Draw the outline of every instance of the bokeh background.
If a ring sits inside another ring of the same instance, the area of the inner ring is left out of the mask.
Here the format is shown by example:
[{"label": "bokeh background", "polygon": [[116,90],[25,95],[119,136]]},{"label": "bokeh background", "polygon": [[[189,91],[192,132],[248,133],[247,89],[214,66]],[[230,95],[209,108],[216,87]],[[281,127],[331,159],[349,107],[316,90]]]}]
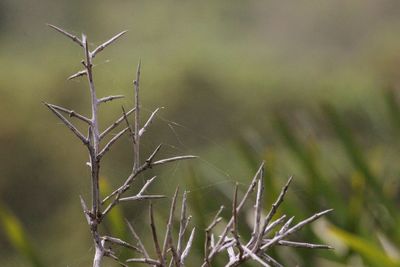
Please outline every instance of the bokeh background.
[{"label": "bokeh background", "polygon": [[[127,98],[100,108],[104,128],[121,114],[121,106],[132,107],[132,83],[138,58],[142,59],[142,91],[143,121],[155,107],[165,106],[144,138],[142,153],[146,155],[160,142],[166,144],[163,156],[188,153],[199,155],[199,160],[174,164],[152,171],[160,177],[150,191],[171,195],[177,184],[190,191],[189,200],[194,225],[198,230],[190,266],[198,266],[202,256],[202,230],[212,219],[220,204],[229,205],[237,181],[243,191],[262,160],[266,161],[266,205],[271,204],[288,177],[293,174],[295,178],[283,211],[295,215],[296,222],[324,208],[333,207],[336,211],[292,238],[327,243],[335,247],[334,251],[312,251],[280,248],[270,252],[286,266],[400,266],[399,160],[400,156],[400,105],[398,93],[400,58],[400,2],[396,0],[278,1],[98,1],[0,0],[0,7],[0,163],[0,264],[6,267],[33,266],[90,266],[93,250],[89,233],[79,202],[79,194],[89,199],[89,175],[84,147],[44,106],[41,101],[58,104],[88,115],[89,96],[85,80],[66,81],[66,77],[79,70],[83,52],[73,43],[47,27],[46,23],[55,24],[75,34],[87,33],[92,48],[124,29],[130,30],[127,35],[96,57],[95,78],[99,95],[124,94]],[[115,146],[103,165],[102,189],[105,193],[120,184],[131,169],[132,154],[128,137]],[[126,216],[144,237],[149,235],[146,203],[121,205],[106,223],[106,230],[120,237],[131,240],[123,221]],[[166,220],[167,201],[155,203],[159,224]],[[251,210],[242,214],[242,235],[248,235],[246,218]],[[229,216],[229,208],[223,215]]]}]

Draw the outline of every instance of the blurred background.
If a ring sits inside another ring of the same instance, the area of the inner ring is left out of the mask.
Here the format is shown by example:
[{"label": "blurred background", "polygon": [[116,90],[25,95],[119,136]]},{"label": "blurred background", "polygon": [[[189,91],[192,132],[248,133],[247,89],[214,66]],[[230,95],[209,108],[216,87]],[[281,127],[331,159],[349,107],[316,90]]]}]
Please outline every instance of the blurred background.
[{"label": "blurred background", "polygon": [[[81,69],[82,51],[72,42],[45,25],[51,23],[79,36],[83,32],[87,34],[92,48],[127,28],[128,34],[96,57],[95,80],[99,96],[123,93],[127,98],[101,107],[101,124],[104,128],[121,115],[121,104],[127,109],[133,106],[132,84],[138,60],[142,60],[141,94],[144,120],[156,107],[165,106],[144,137],[143,158],[161,142],[165,144],[162,157],[189,153],[201,156],[198,160],[178,163],[153,170],[139,180],[139,186],[151,174],[157,174],[159,178],[149,191],[170,196],[177,185],[190,191],[188,197],[193,223],[198,230],[189,266],[198,266],[203,254],[203,229],[210,223],[220,204],[229,207],[235,183],[239,182],[239,190],[244,191],[260,163],[266,161],[266,206],[271,204],[290,175],[295,178],[282,212],[294,215],[297,222],[324,208],[335,208],[334,213],[308,227],[292,239],[331,244],[336,249],[332,251],[313,251],[283,248],[275,249],[270,253],[285,266],[314,266],[329,267],[352,266],[400,266],[399,160],[400,154],[400,104],[398,86],[400,79],[400,2],[396,0],[278,1],[97,1],[1,0],[0,5],[0,158],[0,264],[5,267],[90,266],[93,250],[90,235],[79,202],[79,194],[89,200],[90,185],[86,151],[79,141],[42,104],[42,100],[89,114],[89,95],[85,79],[66,81],[67,77]],[[102,189],[105,194],[120,185],[131,169],[132,156],[129,140],[125,138],[120,141],[103,160]],[[132,240],[123,221],[125,216],[133,223],[142,237],[149,236],[147,203],[122,205],[113,212],[104,230],[126,240]],[[167,217],[167,201],[155,202],[158,222],[163,225]],[[243,237],[251,233],[246,217],[252,213],[249,205],[240,222]],[[223,214],[226,218],[231,215],[228,208]],[[121,251],[121,258],[132,256]],[[252,262],[244,266],[258,266]]]}]

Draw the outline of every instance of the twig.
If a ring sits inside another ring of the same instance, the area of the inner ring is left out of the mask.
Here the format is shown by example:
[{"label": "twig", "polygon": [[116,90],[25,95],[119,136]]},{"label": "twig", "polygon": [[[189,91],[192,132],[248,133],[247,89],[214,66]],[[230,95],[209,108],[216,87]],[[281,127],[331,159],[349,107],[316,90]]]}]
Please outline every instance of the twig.
[{"label": "twig", "polygon": [[282,189],[280,194],[277,199],[275,203],[273,203],[271,209],[265,219],[264,226],[266,226],[270,221],[275,214],[278,208],[283,201],[287,191],[293,178],[291,175],[288,180],[284,187]]},{"label": "twig", "polygon": [[280,235],[285,233],[289,228],[289,227],[292,222],[294,218],[294,216],[288,219],[288,220],[281,228],[276,234],[276,235]]},{"label": "twig", "polygon": [[64,123],[65,124],[83,143],[83,144],[87,146],[88,144],[88,140],[73,124],[69,121],[58,111],[50,104],[46,103],[43,103]]},{"label": "twig", "polygon": [[127,30],[123,31],[113,37],[96,48],[91,52],[91,57],[93,58],[100,52],[105,48],[114,42],[128,31],[125,31]]},{"label": "twig", "polygon": [[262,202],[263,195],[264,189],[264,169],[263,167],[260,173],[260,178],[258,182],[257,193],[256,199],[255,210],[254,214],[255,214],[254,222],[254,226],[252,235],[252,239],[256,239],[257,241],[257,238],[260,234],[261,222]]},{"label": "twig", "polygon": [[70,110],[63,107],[52,104],[46,104],[57,110],[63,112],[69,115],[69,117],[74,117],[81,120],[82,121],[90,125],[91,123],[90,119],[78,113],[73,110]]},{"label": "twig", "polygon": [[268,226],[268,225],[273,217],[276,213],[277,210],[283,201],[287,191],[290,185],[293,178],[291,175],[288,180],[284,187],[282,189],[277,199],[272,205],[270,210],[264,220],[264,222],[260,232],[259,233],[255,243],[253,251],[255,251],[259,246]]},{"label": "twig", "polygon": [[265,253],[264,253],[260,256],[262,256],[262,260],[263,259],[269,264],[273,267],[285,267],[282,265],[273,258]]},{"label": "twig", "polygon": [[[211,260],[219,250],[223,243],[228,232],[232,226],[233,222],[233,218],[230,219],[230,220],[223,231],[218,241],[211,251],[210,252],[208,256],[208,260],[203,263],[202,267],[207,266],[207,262],[211,261]],[[255,175],[244,196],[239,204],[236,209],[236,213],[237,211],[238,213],[243,206],[250,194],[254,189],[260,177],[259,175],[262,170],[264,163],[262,163]]]},{"label": "twig", "polygon": [[[118,119],[111,125],[103,131],[100,135],[100,140],[101,140],[110,132],[114,129],[123,121],[124,121],[124,115]],[[135,108],[134,108],[125,113],[127,117],[128,116],[135,111]]]},{"label": "twig", "polygon": [[286,215],[282,215],[282,216],[268,225],[265,230],[263,234],[263,236],[267,235],[270,231],[279,225],[283,223],[286,217]]},{"label": "twig", "polygon": [[187,219],[186,215],[187,209],[186,200],[187,202],[187,193],[188,192],[184,191],[182,200],[181,211],[180,223],[178,236],[177,247],[177,252],[180,256],[183,240],[184,234],[186,229],[188,220]]},{"label": "twig", "polygon": [[164,195],[142,195],[138,196],[134,196],[122,198],[119,199],[120,202],[127,201],[139,201],[144,200],[157,199],[166,198],[166,196]]},{"label": "twig", "polygon": [[155,157],[160,150],[162,146],[162,144],[159,144],[150,156],[146,159],[146,163],[148,164],[152,164],[153,161]]},{"label": "twig", "polygon": [[195,232],[195,228],[193,228],[191,233],[187,244],[185,249],[184,250],[181,255],[181,264],[183,265],[186,258],[187,257],[192,246]]},{"label": "twig", "polygon": [[138,248],[130,244],[129,243],[118,238],[108,236],[104,236],[101,238],[105,241],[118,245],[131,249],[137,252],[141,252],[142,251]]},{"label": "twig", "polygon": [[141,65],[141,61],[139,58],[139,63],[138,63],[136,75],[136,80],[132,83],[134,84],[135,106],[135,111],[134,132],[134,158],[133,169],[134,171],[139,168],[140,164],[140,137],[139,133],[140,129],[140,104],[139,93],[140,83]]},{"label": "twig", "polygon": [[155,162],[150,164],[150,166],[153,166],[160,165],[176,161],[184,160],[189,159],[194,159],[199,157],[192,155],[186,155],[184,156],[178,156],[170,158],[159,160]]},{"label": "twig", "polygon": [[139,247],[141,251],[141,252],[146,259],[150,258],[148,253],[140,238],[129,221],[126,219],[125,218],[126,224],[127,222],[128,227],[134,238],[137,242],[137,244]]},{"label": "twig", "polygon": [[[182,160],[198,158],[192,155],[185,155],[155,160],[161,148],[160,144],[145,161],[141,163],[140,152],[140,139],[154,120],[159,109],[154,110],[141,128],[140,119],[140,100],[139,96],[141,67],[140,59],[136,71],[136,79],[133,84],[134,90],[134,108],[126,113],[122,106],[123,115],[115,121],[100,134],[99,129],[98,106],[103,103],[124,97],[120,95],[112,95],[97,99],[93,76],[93,60],[95,56],[126,33],[126,31],[119,33],[90,52],[86,35],[82,34],[82,40],[62,29],[49,24],[50,27],[61,33],[82,47],[85,55],[83,62],[84,69],[72,75],[68,79],[86,76],[90,92],[91,102],[91,117],[88,118],[72,110],[51,104],[44,103],[87,147],[89,154],[91,173],[92,201],[90,210],[82,197],[80,197],[82,208],[93,238],[95,250],[93,262],[93,267],[101,267],[103,257],[110,257],[122,266],[127,266],[118,259],[111,247],[105,247],[106,242],[131,249],[140,253],[143,257],[127,259],[127,262],[143,263],[155,267],[167,267],[167,261],[170,266],[183,267],[185,259],[189,253],[193,243],[195,232],[195,227],[191,231],[188,242],[184,247],[185,236],[191,217],[187,215],[187,191],[183,193],[178,235],[175,247],[172,232],[174,225],[174,217],[179,189],[177,188],[172,199],[162,248],[158,239],[154,216],[153,206],[151,202],[149,207],[150,227],[153,241],[158,260],[151,258],[143,243],[131,224],[127,221],[128,226],[138,246],[132,245],[124,240],[99,233],[100,225],[108,213],[118,204],[125,201],[137,201],[164,198],[164,195],[146,194],[146,190],[152,183],[156,177],[147,180],[136,195],[121,197],[132,185],[138,175],[153,167]],[[264,219],[261,218],[264,189],[264,163],[262,163],[252,180],[240,202],[238,200],[238,185],[236,185],[232,204],[232,214],[215,243],[212,231],[221,220],[222,205],[215,217],[206,230],[205,251],[202,267],[211,267],[211,262],[218,253],[227,252],[229,257],[229,262],[225,265],[231,267],[238,266],[251,258],[264,266],[283,266],[265,252],[274,245],[316,249],[332,249],[327,245],[299,242],[284,240],[290,235],[298,231],[303,227],[331,211],[329,210],[317,213],[291,227],[293,217],[285,222],[285,215],[273,221],[272,220],[283,200],[292,179],[290,178]],[[122,185],[113,191],[101,201],[99,188],[100,166],[101,159],[110,149],[115,142],[129,130],[133,143],[133,165],[132,170]],[[238,228],[240,210],[257,186],[257,192],[254,207],[254,222],[250,239],[246,244],[241,238]],[[88,134],[86,138],[62,113],[81,120],[88,125]],[[100,149],[100,141],[124,121],[128,125],[113,137]],[[132,129],[127,116],[135,112],[134,124]],[[112,199],[103,212],[100,206]],[[276,230],[278,226],[284,224],[280,229]]]},{"label": "twig", "polygon": [[107,252],[103,255],[111,258],[113,259],[113,260],[117,262],[117,263],[123,267],[128,267],[128,266],[120,261],[119,258],[110,252],[106,251]]},{"label": "twig", "polygon": [[87,70],[85,69],[86,70],[82,70],[75,73],[71,75],[67,78],[67,80],[71,80],[82,76],[87,75]]},{"label": "twig", "polygon": [[99,153],[97,156],[98,161],[99,160],[108,152],[111,147],[123,134],[129,130],[129,128],[126,128],[122,130],[109,141],[105,146]]},{"label": "twig", "polygon": [[272,267],[266,263],[259,257],[255,254],[249,249],[245,246],[242,246],[242,249],[254,260],[261,264],[262,266],[267,267]]},{"label": "twig", "polygon": [[270,247],[274,244],[278,242],[287,236],[296,232],[306,225],[314,221],[324,215],[332,211],[333,211],[333,209],[330,209],[317,213],[310,217],[300,222],[294,226],[283,233],[276,236],[265,244],[261,246],[260,250],[265,250]]},{"label": "twig", "polygon": [[170,244],[171,233],[173,224],[173,220],[175,211],[176,205],[177,196],[179,191],[179,187],[177,187],[173,196],[169,213],[169,217],[167,225],[166,232],[164,240],[162,253],[163,259],[162,263],[163,262],[166,262],[166,254],[169,247],[168,244]]},{"label": "twig", "polygon": [[81,40],[75,36],[58,27],[51,24],[46,24],[50,27],[61,33],[69,38],[76,43],[82,47],[83,47],[83,44]]},{"label": "twig", "polygon": [[157,108],[150,116],[146,123],[145,124],[139,131],[139,136],[141,137],[146,131],[149,126],[152,122],[156,114],[160,109],[161,108]]},{"label": "twig", "polygon": [[206,228],[205,232],[206,238],[205,237],[204,252],[204,260],[205,266],[210,266],[209,255],[210,249],[212,249],[213,248],[211,231],[222,219],[220,216],[220,215],[224,208],[224,206],[221,206],[210,225]]},{"label": "twig", "polygon": [[238,227],[237,202],[238,184],[236,184],[234,194],[232,209],[233,224],[232,229],[232,233],[235,240],[235,244],[239,251],[239,254],[238,261],[242,261],[243,254],[243,250],[241,244],[240,245],[240,240],[238,232]]},{"label": "twig", "polygon": [[196,158],[198,157],[190,155],[186,156],[180,156],[172,158],[166,159],[165,159],[152,163],[152,160],[161,147],[161,145],[159,145],[149,158],[148,158],[142,166],[131,173],[125,181],[124,184],[117,189],[115,190],[109,195],[100,203],[104,204],[107,201],[114,196],[115,196],[114,200],[109,206],[107,209],[108,210],[114,206],[118,201],[120,196],[128,189],[129,189],[130,185],[137,176],[139,174],[147,169],[154,167],[152,166],[160,165],[176,161]]},{"label": "twig", "polygon": [[152,203],[150,203],[149,210],[150,220],[150,224],[152,235],[153,241],[157,255],[159,260],[159,264],[164,264],[165,266],[164,258],[159,244],[157,235],[156,228],[154,221],[153,208]]},{"label": "twig", "polygon": [[115,99],[119,99],[124,98],[124,95],[113,95],[109,96],[98,99],[98,103],[101,104],[99,103],[104,103],[115,100]]},{"label": "twig", "polygon": [[148,264],[152,266],[158,266],[160,265],[158,261],[153,259],[147,258],[130,258],[132,259],[127,259],[126,262],[131,263],[129,262],[136,263],[144,263]]},{"label": "twig", "polygon": [[83,211],[88,224],[90,225],[91,218],[90,217],[90,213],[84,200],[82,196],[80,196],[80,200]]},{"label": "twig", "polygon": [[[299,248],[318,249],[333,249],[333,247],[328,245],[320,244],[314,244],[310,243],[298,242],[284,240],[280,240],[278,243],[278,245],[286,246],[291,247]],[[263,241],[267,243],[271,240],[267,240],[269,239]]]}]

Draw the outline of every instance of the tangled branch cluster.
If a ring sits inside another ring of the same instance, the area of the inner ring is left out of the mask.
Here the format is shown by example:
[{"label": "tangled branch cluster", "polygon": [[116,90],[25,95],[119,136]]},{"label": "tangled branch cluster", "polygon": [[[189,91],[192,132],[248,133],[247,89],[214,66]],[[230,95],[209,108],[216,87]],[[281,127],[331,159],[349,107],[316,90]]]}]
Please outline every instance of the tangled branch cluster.
[{"label": "tangled branch cluster", "polygon": [[[121,202],[160,199],[166,196],[144,193],[157,177],[151,177],[135,195],[126,195],[137,177],[148,169],[156,166],[178,161],[196,158],[193,154],[155,160],[162,145],[157,146],[152,154],[142,161],[140,157],[140,140],[154,119],[160,108],[156,109],[142,126],[140,122],[140,101],[139,96],[141,63],[139,62],[134,83],[134,107],[127,112],[122,107],[122,116],[104,130],[100,131],[98,116],[98,109],[101,104],[125,97],[121,95],[114,95],[98,98],[96,92],[93,76],[93,58],[126,33],[122,32],[90,51],[86,35],[82,35],[81,39],[54,25],[49,26],[70,39],[83,49],[84,59],[82,61],[83,69],[67,78],[74,79],[85,76],[88,82],[91,99],[91,118],[87,117],[74,111],[54,104],[44,103],[72,132],[84,145],[88,151],[90,161],[87,163],[91,170],[91,204],[89,208],[85,200],[81,197],[81,204],[92,235],[95,248],[93,267],[100,267],[104,257],[110,257],[123,266],[132,263],[140,263],[160,267],[174,266],[179,267],[185,266],[185,261],[193,244],[195,229],[191,230],[187,242],[185,238],[191,217],[187,215],[187,192],[183,193],[178,236],[174,240],[172,233],[179,189],[177,189],[172,199],[169,217],[164,235],[164,243],[160,244],[158,231],[154,221],[153,206],[150,201],[149,211],[151,235],[156,256],[151,256],[140,237],[131,224],[127,221],[128,226],[137,245],[133,245],[119,238],[101,234],[98,228],[112,209]],[[273,218],[279,206],[283,200],[291,181],[291,177],[266,216],[262,216],[262,200],[264,191],[263,176],[264,164],[262,164],[255,175],[245,194],[239,202],[238,197],[238,187],[236,186],[233,200],[231,217],[224,227],[222,233],[215,237],[215,227],[223,221],[221,216],[222,206],[209,226],[205,231],[204,258],[201,267],[210,267],[214,258],[220,254],[227,253],[228,261],[225,266],[238,266],[248,260],[253,260],[264,266],[283,266],[267,254],[270,248],[277,245],[296,247],[329,249],[330,246],[290,241],[286,238],[298,231],[304,226],[326,214],[332,210],[322,211],[292,226],[293,217],[288,219],[284,215],[276,219]],[[99,186],[100,164],[104,156],[121,137],[128,133],[132,141],[134,154],[132,171],[126,179],[124,183],[103,199],[100,198]],[[238,232],[239,213],[251,194],[257,188],[256,199],[254,207],[254,221],[251,239],[247,242],[241,238]],[[109,245],[121,246],[135,251],[138,257],[129,259],[123,264]],[[88,131],[85,136],[70,120],[68,116],[81,121],[87,125]],[[111,138],[105,145],[101,145],[102,141],[124,122],[127,126]],[[129,121],[129,116],[134,113],[133,127]]]}]

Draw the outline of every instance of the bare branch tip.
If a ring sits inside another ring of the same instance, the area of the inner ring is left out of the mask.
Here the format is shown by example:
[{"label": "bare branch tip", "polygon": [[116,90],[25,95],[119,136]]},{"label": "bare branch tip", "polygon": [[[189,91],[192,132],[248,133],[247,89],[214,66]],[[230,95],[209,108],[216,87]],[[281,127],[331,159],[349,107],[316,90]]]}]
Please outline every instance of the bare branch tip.
[{"label": "bare branch tip", "polygon": [[80,39],[64,30],[63,29],[51,24],[47,23],[46,25],[62,34],[66,36],[79,45],[83,47],[83,43]]}]

